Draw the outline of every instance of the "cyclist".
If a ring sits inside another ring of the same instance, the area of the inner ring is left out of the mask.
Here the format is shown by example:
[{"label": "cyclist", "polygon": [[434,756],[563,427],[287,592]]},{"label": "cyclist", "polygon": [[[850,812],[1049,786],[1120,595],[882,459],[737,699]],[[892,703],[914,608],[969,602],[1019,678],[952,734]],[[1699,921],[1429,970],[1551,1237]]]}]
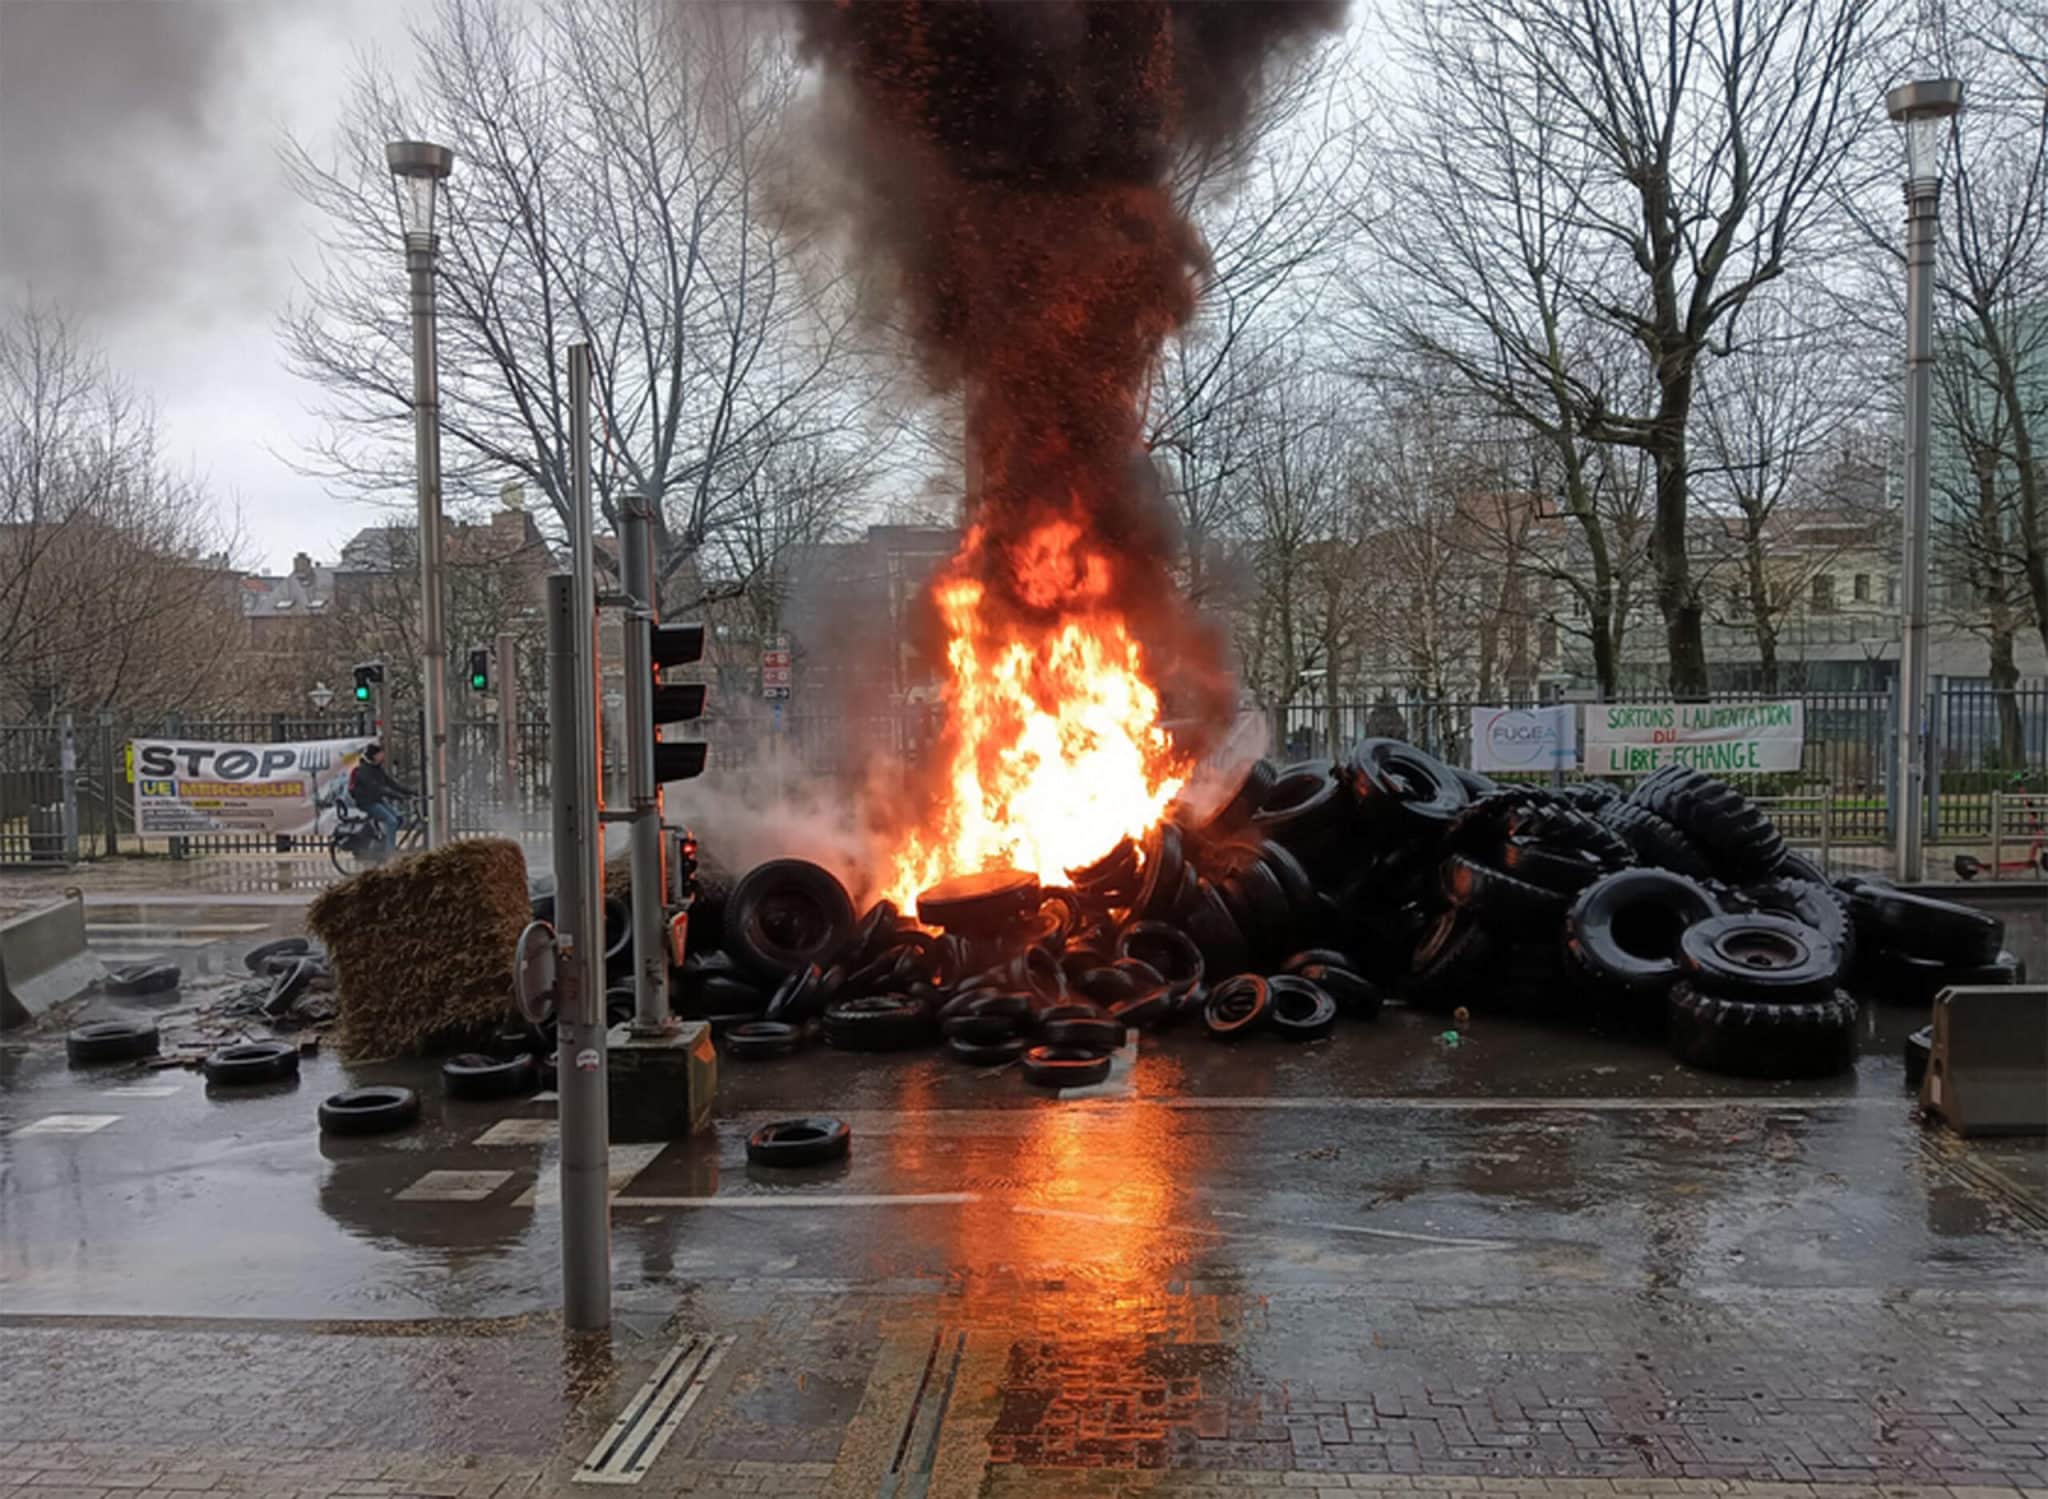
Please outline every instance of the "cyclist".
[{"label": "cyclist", "polygon": [[349,779],[349,795],[354,804],[378,825],[381,854],[388,855],[394,848],[398,832],[404,821],[403,813],[395,803],[396,799],[414,797],[417,793],[395,780],[384,767],[384,751],[381,743],[373,741],[365,747]]}]

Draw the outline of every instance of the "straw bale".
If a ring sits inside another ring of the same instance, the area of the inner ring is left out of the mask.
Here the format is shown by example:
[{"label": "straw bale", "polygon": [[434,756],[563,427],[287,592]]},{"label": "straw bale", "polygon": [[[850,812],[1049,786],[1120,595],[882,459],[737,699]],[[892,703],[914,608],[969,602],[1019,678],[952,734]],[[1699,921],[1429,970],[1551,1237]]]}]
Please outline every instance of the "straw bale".
[{"label": "straw bale", "polygon": [[530,918],[525,863],[519,844],[501,839],[463,839],[434,850],[401,857],[329,888],[309,907],[308,925],[327,947],[338,993],[340,1019],[334,1035],[343,1056],[357,1060],[426,1051],[457,1042],[504,1018],[509,1007],[512,957],[518,935]]}]

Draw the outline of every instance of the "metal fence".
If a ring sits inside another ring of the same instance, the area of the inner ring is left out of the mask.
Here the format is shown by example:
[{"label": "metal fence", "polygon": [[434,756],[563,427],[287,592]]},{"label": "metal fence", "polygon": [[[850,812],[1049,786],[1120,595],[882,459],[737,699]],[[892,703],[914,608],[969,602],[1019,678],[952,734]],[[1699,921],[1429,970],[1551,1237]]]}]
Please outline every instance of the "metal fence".
[{"label": "metal fence", "polygon": [[[95,721],[0,726],[0,864],[62,863],[126,852],[168,852],[177,857],[234,852],[299,852],[325,848],[327,829],[283,840],[233,832],[138,844],[125,748],[131,738],[164,736],[249,743],[343,737],[369,729],[353,712],[320,716],[264,715],[213,719],[103,715]],[[1930,761],[1927,838],[1991,860],[2018,861],[2048,833],[2048,681],[1999,693],[1978,682],[1936,682],[1930,700]],[[1805,692],[1805,742],[1798,770],[1735,777],[1737,784],[1772,807],[1794,842],[1853,865],[1848,849],[1877,849],[1891,841],[1896,706],[1891,691]],[[863,717],[817,712],[746,712],[704,720],[695,730],[710,744],[712,787],[766,767],[778,775],[853,783],[879,761],[903,768],[919,765],[937,741],[942,709],[921,703]],[[544,719],[518,723],[509,756],[496,720],[452,724],[448,759],[454,832],[544,840],[549,823],[549,741]],[[1272,710],[1273,754],[1283,760],[1322,758],[1370,735],[1405,739],[1454,764],[1469,764],[1471,710],[1494,705],[1387,693],[1372,703],[1288,706]],[[383,731],[394,775],[417,787],[424,759],[422,727],[416,717]],[[621,739],[604,735],[607,794],[622,794]],[[1719,702],[1758,701],[1755,694],[1715,694]],[[688,794],[673,799],[687,819]]]}]

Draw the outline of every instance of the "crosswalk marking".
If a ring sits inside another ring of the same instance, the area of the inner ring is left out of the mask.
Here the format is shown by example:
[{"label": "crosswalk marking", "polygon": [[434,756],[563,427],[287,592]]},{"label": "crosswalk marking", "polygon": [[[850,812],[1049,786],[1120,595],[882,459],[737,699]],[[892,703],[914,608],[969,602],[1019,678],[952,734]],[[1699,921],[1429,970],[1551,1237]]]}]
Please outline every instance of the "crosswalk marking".
[{"label": "crosswalk marking", "polygon": [[432,1170],[396,1195],[398,1201],[451,1202],[480,1202],[486,1199],[513,1176],[511,1171]]},{"label": "crosswalk marking", "polygon": [[506,1118],[498,1121],[477,1137],[473,1143],[480,1146],[521,1145],[544,1144],[556,1134],[557,1121],[545,1118]]},{"label": "crosswalk marking", "polygon": [[[617,1195],[666,1148],[666,1142],[615,1144],[610,1147],[608,1166],[608,1193]],[[515,1200],[515,1206],[556,1207],[561,1206],[561,1186],[559,1162],[543,1168],[535,1185]]]},{"label": "crosswalk marking", "polygon": [[53,1134],[88,1134],[96,1132],[120,1120],[122,1115],[53,1114],[38,1119],[14,1131],[14,1137]]}]

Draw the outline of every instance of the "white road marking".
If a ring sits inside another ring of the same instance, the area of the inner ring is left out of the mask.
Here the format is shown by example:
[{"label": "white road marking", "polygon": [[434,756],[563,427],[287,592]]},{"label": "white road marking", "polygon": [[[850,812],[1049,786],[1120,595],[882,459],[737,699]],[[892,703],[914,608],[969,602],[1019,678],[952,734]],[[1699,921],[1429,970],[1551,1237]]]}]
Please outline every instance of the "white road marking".
[{"label": "white road marking", "polygon": [[132,1084],[126,1086],[102,1090],[101,1096],[113,1099],[145,1099],[175,1096],[183,1090],[179,1084]]},{"label": "white road marking", "polygon": [[981,1201],[983,1194],[971,1191],[904,1194],[820,1194],[812,1196],[616,1196],[612,1205],[620,1207],[724,1208],[743,1210],[901,1207],[963,1204]]},{"label": "white road marking", "polygon": [[[608,1192],[615,1196],[666,1148],[666,1142],[616,1144],[610,1147],[608,1162]],[[534,1186],[515,1200],[515,1206],[556,1207],[561,1206],[561,1187],[559,1162],[543,1168]]]},{"label": "white road marking", "polygon": [[124,932],[129,936],[151,936],[157,932],[183,932],[188,935],[197,932],[210,932],[216,936],[234,936],[251,932],[266,932],[271,925],[265,922],[125,922],[86,922],[86,932]]},{"label": "white road marking", "polygon": [[690,1337],[679,1344],[662,1361],[595,1446],[572,1480],[580,1483],[639,1484],[704,1390],[736,1336],[728,1334],[715,1338]]},{"label": "white road marking", "polygon": [[124,1116],[116,1114],[97,1115],[77,1114],[54,1114],[39,1119],[14,1131],[15,1137],[50,1134],[88,1134],[96,1132],[119,1121]]},{"label": "white road marking", "polygon": [[443,1202],[482,1202],[512,1177],[511,1171],[481,1171],[435,1170],[426,1173],[411,1185],[397,1194],[398,1201]]},{"label": "white road marking", "polygon": [[1466,1098],[1433,1096],[1265,1098],[1257,1097],[1183,1097],[1148,1099],[1148,1106],[1192,1110],[1296,1111],[1368,1111],[1411,1110],[1457,1112],[1679,1112],[1726,1109],[1787,1110],[1862,1108],[1896,1110],[1896,1099],[1865,1097],[1791,1099],[1779,1097],[1701,1096],[1662,1098]]},{"label": "white road marking", "polygon": [[1274,1237],[1272,1229],[1295,1228],[1322,1232],[1358,1235],[1425,1244],[1435,1249],[1501,1249],[1513,1247],[1511,1241],[1429,1235],[1351,1225],[1269,1218],[1263,1215],[1215,1210],[1214,1217],[1248,1220],[1269,1225],[1265,1230],[1244,1231],[1209,1228],[1183,1223],[1160,1223],[1120,1216],[1013,1203],[1012,1212],[1027,1216],[1057,1218],[1121,1227],[1136,1227],[1158,1232],[1184,1232],[1213,1237],[1257,1239]]},{"label": "white road marking", "polygon": [[507,1146],[543,1144],[555,1137],[559,1124],[553,1119],[521,1118],[506,1118],[498,1121],[477,1137],[473,1143],[479,1146]]}]

